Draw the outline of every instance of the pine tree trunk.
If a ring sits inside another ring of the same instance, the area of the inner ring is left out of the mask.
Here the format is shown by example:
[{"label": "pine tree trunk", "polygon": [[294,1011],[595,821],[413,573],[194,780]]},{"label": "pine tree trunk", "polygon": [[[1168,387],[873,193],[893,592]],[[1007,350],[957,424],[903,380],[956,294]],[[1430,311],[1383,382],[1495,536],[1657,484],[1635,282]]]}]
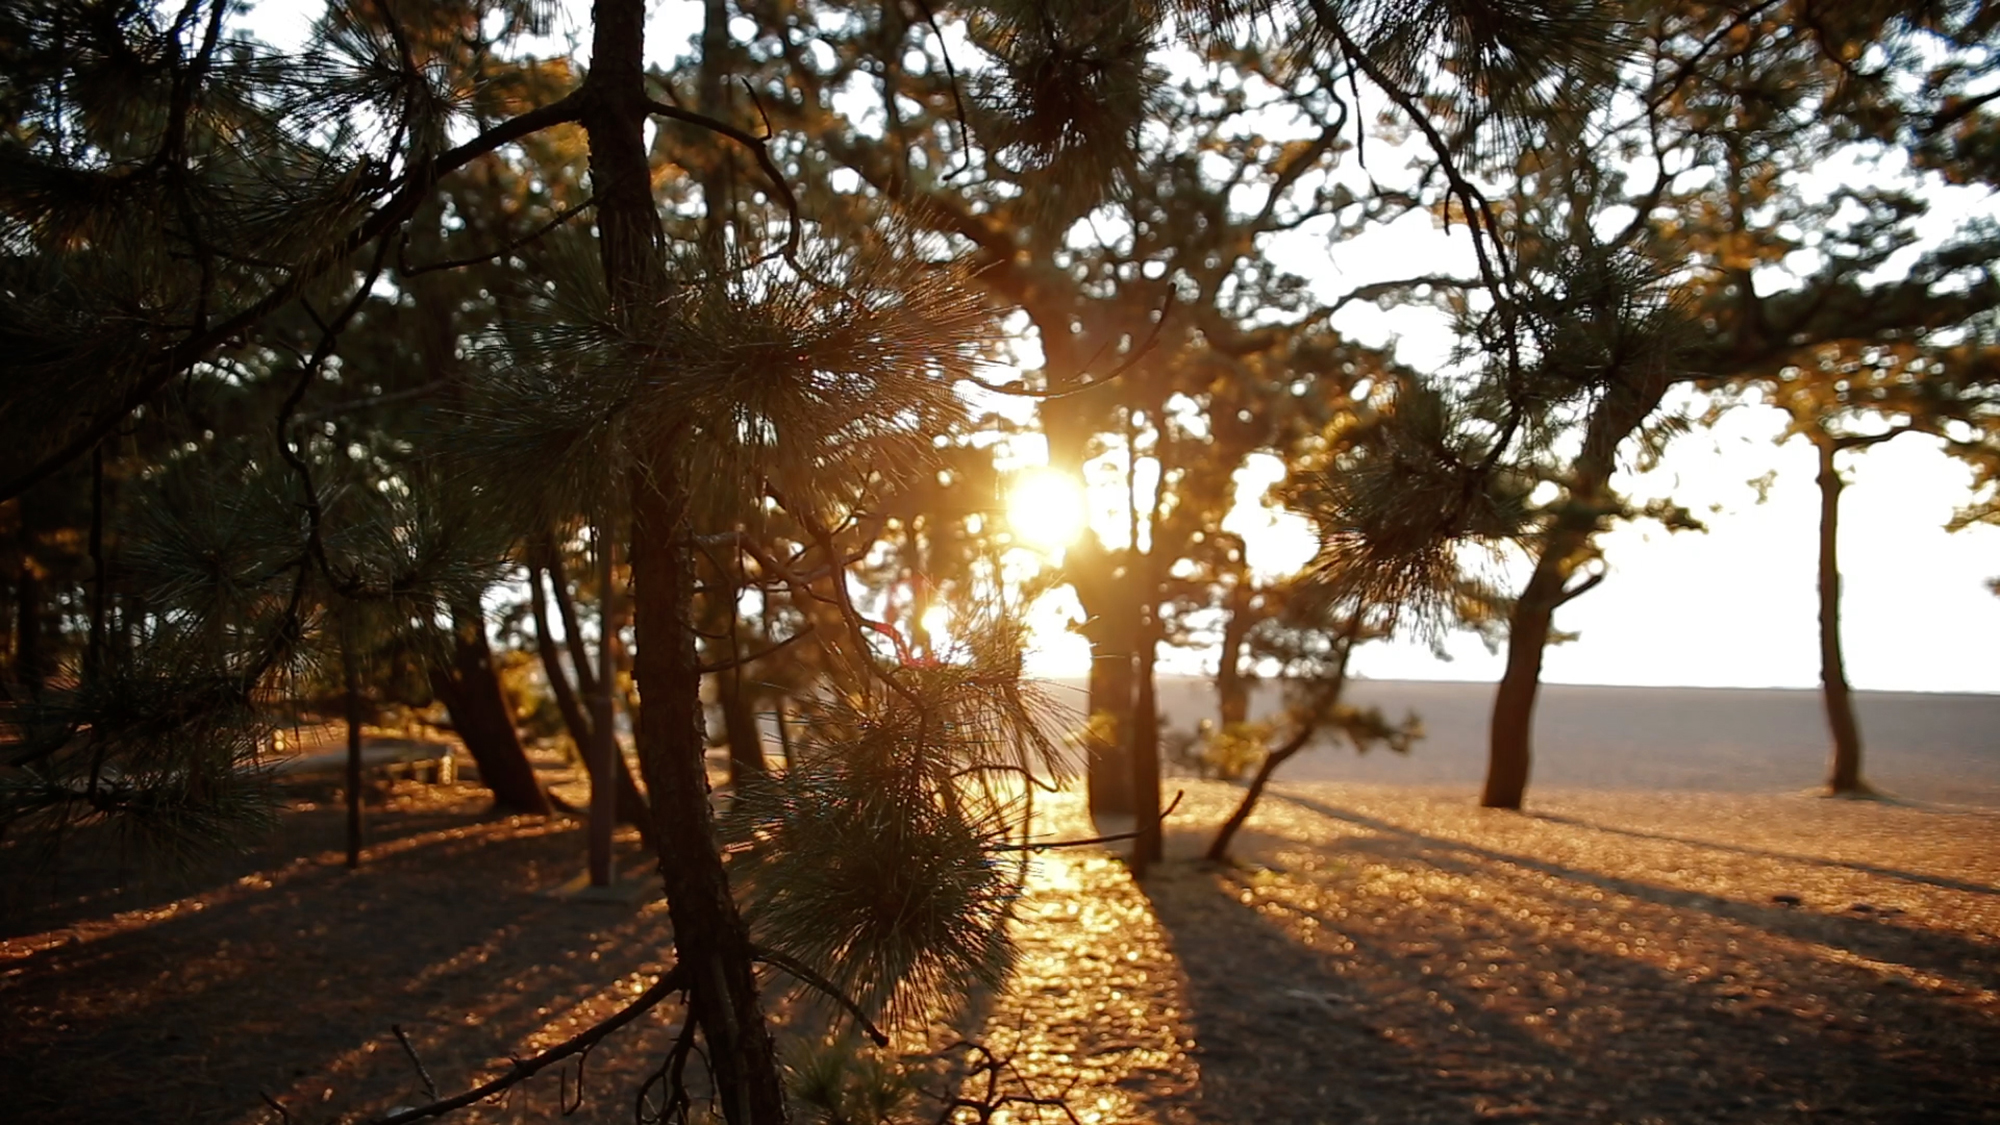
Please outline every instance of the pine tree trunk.
[{"label": "pine tree trunk", "polygon": [[[543,563],[549,556],[538,553],[530,565],[531,611],[536,628],[537,653],[568,733],[581,758],[596,737],[594,726],[585,713],[575,686],[561,662],[558,647],[553,640],[542,581],[545,572]],[[654,847],[650,812],[617,740],[614,727],[612,738],[616,792],[616,811],[619,822],[637,826],[643,843],[650,849]],[[620,657],[615,642],[611,648],[614,667]],[[561,576],[555,573],[552,579],[560,584]]]},{"label": "pine tree trunk", "polygon": [[451,668],[431,670],[432,691],[446,704],[455,731],[478,767],[482,783],[492,792],[497,809],[532,815],[548,815],[552,809],[516,732],[493,666],[482,613],[474,605],[454,609],[454,660]]},{"label": "pine tree trunk", "polygon": [[1131,717],[1129,740],[1135,827],[1131,868],[1135,875],[1143,875],[1149,866],[1163,859],[1161,816],[1159,729],[1155,669],[1157,642],[1149,630],[1142,642],[1136,663],[1136,693]]},{"label": "pine tree trunk", "polygon": [[1131,752],[1134,724],[1135,685],[1134,670],[1142,608],[1138,585],[1129,574],[1113,575],[1120,560],[1130,561],[1128,554],[1105,552],[1092,541],[1074,547],[1066,566],[1086,618],[1079,631],[1093,647],[1088,682],[1089,729],[1085,748],[1088,809],[1094,817],[1130,815],[1136,812]]},{"label": "pine tree trunk", "polygon": [[692,971],[691,1005],[703,1034],[725,1118],[733,1125],[774,1125],[787,1119],[774,1046],[760,1004],[747,928],[737,910],[715,836],[705,759],[706,743],[700,695],[701,674],[693,626],[694,559],[686,519],[686,504],[668,453],[649,469],[633,474],[635,532],[632,556],[637,610],[636,678],[644,705],[640,713],[639,742],[641,766],[652,800],[655,834],[661,842],[660,861],[679,962]]},{"label": "pine tree trunk", "polygon": [[1552,627],[1553,615],[1561,600],[1567,560],[1581,536],[1556,532],[1544,546],[1527,587],[1518,598],[1510,615],[1506,667],[1496,692],[1490,727],[1489,767],[1479,804],[1485,808],[1520,809],[1530,771],[1532,726],[1545,650]]},{"label": "pine tree trunk", "polygon": [[742,669],[738,668],[717,673],[717,692],[721,706],[729,757],[729,774],[733,786],[767,774],[761,735],[756,723],[751,694],[742,683]]},{"label": "pine tree trunk", "polygon": [[[720,1109],[729,1125],[781,1125],[789,1119],[775,1048],[758,996],[753,950],[724,869],[710,806],[694,616],[695,566],[687,493],[671,434],[649,444],[628,482],[634,522],[631,556],[636,631],[635,678],[642,699],[637,736],[641,769],[648,786],[678,964],[690,973],[690,1015],[701,1031]],[[588,137],[590,177],[597,202],[600,258],[615,317],[623,319],[654,296],[664,277],[663,237],[651,190],[645,133],[649,112],[643,59],[645,0],[596,0],[590,71],[582,120]]]},{"label": "pine tree trunk", "polygon": [[1840,577],[1837,554],[1839,501],[1844,484],[1834,464],[1835,446],[1829,441],[1815,441],[1819,456],[1820,512],[1817,577],[1819,640],[1824,705],[1833,742],[1826,790],[1833,795],[1862,794],[1870,791],[1861,778],[1862,745],[1845,671],[1840,634]]},{"label": "pine tree trunk", "polygon": [[1510,618],[1507,664],[1496,693],[1489,734],[1489,769],[1479,804],[1484,807],[1519,810],[1523,800],[1531,763],[1531,732],[1545,649],[1551,633],[1554,612],[1569,598],[1564,586],[1604,515],[1599,511],[1616,467],[1616,450],[1659,405],[1670,383],[1664,368],[1635,384],[1614,385],[1597,400],[1586,422],[1583,445],[1574,466],[1565,507],[1556,513],[1542,542],[1528,586],[1518,598]]},{"label": "pine tree trunk", "polygon": [[1247,821],[1276,770],[1305,748],[1326,716],[1332,713],[1343,694],[1351,650],[1362,627],[1362,617],[1358,612],[1338,638],[1339,653],[1326,694],[1318,700],[1311,712],[1301,719],[1298,729],[1278,748],[1268,752],[1258,767],[1237,807],[1219,828],[1206,853],[1206,858],[1213,863],[1225,860],[1234,836]]},{"label": "pine tree trunk", "polygon": [[1250,816],[1277,769],[1304,748],[1316,730],[1316,726],[1306,725],[1298,731],[1280,747],[1268,753],[1258,767],[1237,806],[1220,827],[1207,850],[1205,857],[1212,862],[1224,862],[1234,837]]},{"label": "pine tree trunk", "polygon": [[1240,575],[1230,594],[1227,619],[1222,633],[1216,682],[1219,728],[1224,729],[1247,721],[1249,708],[1249,684],[1240,667],[1243,653],[1253,621],[1250,605],[1251,587],[1247,575]]},{"label": "pine tree trunk", "polygon": [[347,742],[346,776],[346,865],[350,870],[359,868],[363,829],[362,790],[363,767],[362,752],[362,705],[358,661],[352,647],[352,637],[343,630],[341,645]]}]

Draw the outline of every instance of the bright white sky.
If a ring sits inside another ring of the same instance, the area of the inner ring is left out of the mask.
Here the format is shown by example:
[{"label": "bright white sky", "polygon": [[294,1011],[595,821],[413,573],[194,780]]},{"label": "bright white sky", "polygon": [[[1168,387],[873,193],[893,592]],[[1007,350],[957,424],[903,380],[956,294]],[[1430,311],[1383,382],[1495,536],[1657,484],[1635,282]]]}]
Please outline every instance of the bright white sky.
[{"label": "bright white sky", "polygon": [[[1817,503],[1812,452],[1801,442],[1773,445],[1783,419],[1774,408],[1742,407],[1716,427],[1678,440],[1655,472],[1623,482],[1641,496],[1671,494],[1709,523],[1709,532],[1669,535],[1649,523],[1617,528],[1601,540],[1610,574],[1601,586],[1558,611],[1556,625],[1581,637],[1547,652],[1545,680],[1566,683],[1809,688],[1817,683],[1815,566]],[[1910,435],[1849,460],[1840,545],[1845,582],[1844,633],[1850,680],[1862,689],[2000,692],[2000,600],[1984,584],[2000,574],[2000,527],[1979,527],[1948,536],[1942,526],[1966,495],[1970,474],[1924,437]],[[1452,267],[1457,257],[1425,217],[1412,215],[1404,223],[1340,245],[1334,257],[1308,229],[1266,251],[1335,296],[1361,284]],[[1470,636],[1448,637],[1449,661],[1416,640],[1377,643],[1355,653],[1354,671],[1375,678],[1494,681],[1504,661]],[[1334,324],[1365,343],[1398,339],[1402,359],[1420,367],[1439,363],[1451,344],[1437,322],[1417,312],[1390,313],[1356,302]],[[1253,564],[1294,566],[1311,544],[1296,516],[1274,520],[1253,505],[1268,476],[1246,488],[1235,520],[1251,541]],[[1051,601],[1038,616],[1045,624],[1029,668],[1040,675],[1079,675],[1088,665],[1082,639],[1061,632],[1062,606]],[[681,51],[699,25],[700,4],[685,0],[655,4],[647,54],[663,63]],[[250,23],[271,41],[288,42],[321,7],[317,0],[263,0]],[[1955,189],[1941,194],[1935,231],[1971,213],[2000,214],[1992,196]],[[1178,653],[1163,657],[1163,668],[1189,672],[1212,668],[1212,654]],[[1774,470],[1777,478],[1763,504],[1745,482]],[[543,49],[554,49],[582,23],[572,16]],[[1883,174],[1847,165],[1850,175]]]}]

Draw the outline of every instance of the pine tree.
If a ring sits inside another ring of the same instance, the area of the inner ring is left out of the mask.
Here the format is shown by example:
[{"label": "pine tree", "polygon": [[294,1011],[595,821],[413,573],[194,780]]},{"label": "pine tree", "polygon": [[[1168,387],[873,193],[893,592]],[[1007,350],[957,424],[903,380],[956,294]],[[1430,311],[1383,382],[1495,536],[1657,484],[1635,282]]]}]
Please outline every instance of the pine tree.
[{"label": "pine tree", "polygon": [[[544,22],[539,4],[335,5],[295,59],[229,34],[224,0],[170,7],[47,0],[9,10],[0,187],[7,247],[1,314],[10,441],[0,499],[50,480],[137,415],[185,438],[157,459],[129,542],[134,575],[150,593],[132,660],[26,715],[10,759],[10,807],[170,813],[215,834],[246,798],[261,702],[276,686],[336,654],[344,615],[366,612],[416,644],[449,623],[463,654],[485,638],[474,607],[517,545],[588,515],[628,530],[639,756],[677,960],[638,1004],[684,992],[727,1121],[784,1122],[787,1100],[756,971],[768,963],[860,1010],[913,1017],[1005,972],[1008,910],[1022,870],[997,856],[1020,832],[1033,782],[1065,773],[1020,676],[1022,634],[1004,614],[968,624],[953,660],[920,656],[910,630],[866,615],[847,581],[874,500],[935,469],[937,441],[966,427],[960,384],[980,382],[1002,295],[1039,318],[1054,391],[1088,380],[1097,350],[1140,375],[1176,288],[1193,309],[1164,354],[1198,338],[1236,358],[1292,341],[1300,322],[1261,335],[1236,302],[1241,281],[1286,288],[1254,267],[1256,231],[1223,221],[1188,243],[1184,278],[1148,278],[1118,249],[1088,266],[1115,284],[1107,301],[1065,282],[1044,307],[1035,271],[1058,268],[1070,220],[1138,187],[1149,124],[1183,144],[1204,126],[1198,98],[1159,100],[1153,55],[1172,33],[1227,57],[1296,30],[1311,61],[1285,77],[1312,98],[1343,77],[1440,106],[1437,157],[1504,144],[1530,112],[1585,109],[1618,45],[1597,4],[1334,4],[1292,7],[1277,32],[1233,22],[1231,6],[985,3],[958,12],[983,61],[959,83],[945,62],[905,75],[906,47],[937,20],[863,19],[844,68],[869,60],[888,87],[884,146],[836,121],[788,12],[762,12],[753,42],[735,42],[725,5],[712,4],[692,90],[646,68],[643,0],[598,0],[591,13],[589,71],[508,56],[503,41]],[[745,784],[722,827],[709,800],[700,683],[717,668],[697,636],[709,598],[701,560],[715,550],[740,550],[739,577],[813,622],[828,684],[809,699],[793,770]],[[518,279],[477,326],[398,255],[429,233],[442,186],[515,145],[540,149],[549,183],[587,182],[594,231],[564,237],[565,210],[524,232],[466,196],[458,221],[507,241],[549,238],[550,276]],[[427,315],[431,363],[451,367],[465,349],[477,381],[430,442],[370,446],[304,415],[377,397],[346,352],[404,306]],[[1344,107],[1297,147],[1227,139],[1239,178],[1268,192],[1256,222],[1275,229],[1337,202],[1300,185],[1340,144]],[[1162,446],[1177,363],[1124,399],[1078,395],[1044,421],[1074,459],[1107,413]],[[1128,560],[1149,578],[1135,637],[1142,662],[1157,648],[1164,552],[1141,551]],[[765,96],[733,100],[725,80],[784,59],[793,70]],[[792,185],[831,183],[831,160],[857,171],[872,193],[815,192],[810,215]],[[1211,201],[1227,195],[1178,150],[1157,165]],[[901,143],[918,127],[897,99],[905,82],[929,115],[919,161]],[[1150,665],[1136,666],[1134,738],[1149,736]],[[943,187],[948,151],[981,168],[985,186]],[[1012,230],[1032,219],[1044,254],[1016,270]],[[745,846],[740,889],[723,857],[724,826]],[[684,157],[693,174],[655,188],[655,168]],[[1156,490],[1147,523],[1163,531],[1170,516]],[[642,1006],[565,1047],[580,1051]],[[1082,296],[1092,324],[1059,307]]]},{"label": "pine tree", "polygon": [[[1333,495],[1325,520],[1340,529],[1326,562],[1335,579],[1352,587],[1442,600],[1461,545],[1518,542],[1535,564],[1513,607],[1506,670],[1495,700],[1485,806],[1519,808],[1528,776],[1532,719],[1543,653],[1557,608],[1602,580],[1587,572],[1597,531],[1630,513],[1611,483],[1628,443],[1653,448],[1685,421],[1660,411],[1673,389],[1768,373],[1835,342],[1857,349],[1909,340],[1938,342],[1987,315],[2000,295],[1987,275],[1997,243],[1977,226],[1919,257],[1899,280],[1875,281],[1865,274],[1910,240],[1908,225],[1926,205],[1904,191],[1848,189],[1822,205],[1801,198],[1795,180],[1843,144],[1905,152],[1959,180],[1983,176],[1976,140],[1989,125],[1963,85],[1991,30],[1976,14],[1948,6],[1909,13],[1861,5],[1835,13],[1805,3],[1732,10],[1660,5],[1647,30],[1648,65],[1629,75],[1630,93],[1592,118],[1554,122],[1531,157],[1480,172],[1497,185],[1465,200],[1467,221],[1496,241],[1483,266],[1507,266],[1481,305],[1463,304],[1463,334],[1481,376],[1469,389],[1411,383],[1375,460],[1378,486]],[[1796,282],[1760,293],[1758,270],[1808,248],[1817,259]],[[1528,505],[1529,484],[1553,480],[1561,491],[1549,506]],[[1562,434],[1578,442],[1575,456],[1550,457]],[[1505,196],[1510,207],[1486,210],[1479,198]],[[1413,509],[1390,498],[1429,495]],[[1939,141],[1941,131],[1966,139],[1964,146]],[[1855,63],[1873,50],[1882,65]],[[1670,506],[1657,514],[1685,523]]]}]

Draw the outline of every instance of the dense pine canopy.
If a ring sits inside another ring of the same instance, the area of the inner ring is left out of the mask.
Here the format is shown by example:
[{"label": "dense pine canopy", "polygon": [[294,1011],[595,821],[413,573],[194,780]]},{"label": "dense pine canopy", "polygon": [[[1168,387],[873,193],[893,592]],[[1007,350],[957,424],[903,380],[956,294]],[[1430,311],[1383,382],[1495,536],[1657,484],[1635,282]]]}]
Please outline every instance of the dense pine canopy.
[{"label": "dense pine canopy", "polygon": [[[922,1022],[1004,976],[1035,791],[1081,778],[1095,813],[1133,821],[1135,869],[1159,858],[1162,742],[1153,681],[1162,645],[1216,651],[1219,723],[1191,753],[1202,769],[1264,764],[1215,857],[1277,766],[1318,735],[1406,751],[1422,729],[1341,702],[1351,649],[1397,631],[1471,628],[1509,647],[1484,804],[1520,807],[1539,666],[1556,608],[1603,580],[1594,536],[1620,519],[1698,522],[1679,506],[1628,503],[1615,475],[1691,424],[1679,394],[1777,400],[1828,455],[1912,429],[1939,436],[1981,473],[1963,521],[1993,519],[2000,408],[1994,358],[2000,231],[1977,219],[1938,239],[1930,188],[1995,184],[1994,12],[1983,4],[1354,2],[704,3],[693,43],[664,44],[643,0],[328,4],[302,43],[280,49],[228,1],[22,0],[0,14],[0,557],[9,587],[0,829],[44,834],[109,822],[163,858],[239,842],[270,824],[269,734],[294,708],[339,705],[356,738],[368,709],[441,707],[502,807],[548,813],[501,676],[535,654],[553,718],[657,853],[675,931],[676,968],[651,998],[684,992],[728,1121],[778,1122],[788,1113],[756,966],[773,965],[865,1020]],[[1410,215],[1428,215],[1456,238],[1463,270],[1369,283],[1335,298],[1272,247],[1318,237],[1336,268],[1349,241]],[[1087,530],[1054,567],[1026,566],[1001,501],[1026,438],[1122,527]],[[1030,606],[1066,585],[1092,652],[1086,723],[1071,732],[1022,669]],[[1312,523],[1320,551],[1300,574],[1262,573],[1230,520],[1240,475],[1265,459],[1285,467],[1273,498]],[[1365,303],[1432,309],[1458,346],[1445,370],[1422,370],[1343,334],[1334,318]],[[1246,683],[1260,671],[1287,681],[1288,710],[1251,724]],[[1880,182],[1817,186],[1836,155],[1880,162]],[[719,814],[704,755],[727,744],[733,793]],[[1532,560],[1525,589],[1500,588],[1501,551]],[[637,756],[615,747],[622,709]]]}]

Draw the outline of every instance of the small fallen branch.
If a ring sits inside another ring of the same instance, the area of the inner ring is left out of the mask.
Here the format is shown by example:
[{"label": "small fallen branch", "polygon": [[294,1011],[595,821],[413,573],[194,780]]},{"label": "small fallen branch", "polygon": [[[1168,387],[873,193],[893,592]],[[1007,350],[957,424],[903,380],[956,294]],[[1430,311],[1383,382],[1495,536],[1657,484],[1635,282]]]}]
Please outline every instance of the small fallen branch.
[{"label": "small fallen branch", "polygon": [[631,1002],[619,1011],[552,1048],[525,1059],[516,1059],[506,1072],[474,1088],[452,1097],[433,1101],[425,1105],[400,1109],[374,1120],[373,1125],[394,1125],[442,1116],[497,1094],[570,1057],[587,1051],[611,1034],[654,1007],[672,993],[686,990],[690,984],[690,975],[683,966],[677,964]]}]

